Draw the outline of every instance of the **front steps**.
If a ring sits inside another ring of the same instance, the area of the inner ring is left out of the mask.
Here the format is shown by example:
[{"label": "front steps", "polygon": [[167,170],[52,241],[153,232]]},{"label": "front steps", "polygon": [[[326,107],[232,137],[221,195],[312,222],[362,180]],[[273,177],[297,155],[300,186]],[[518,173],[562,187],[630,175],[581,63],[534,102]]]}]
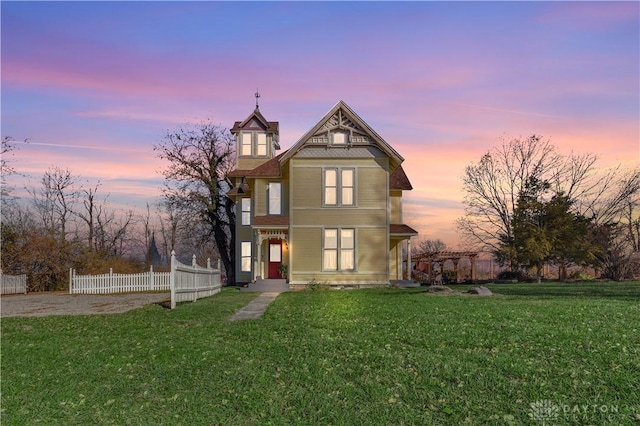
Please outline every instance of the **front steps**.
[{"label": "front steps", "polygon": [[254,283],[250,283],[245,287],[240,288],[242,291],[259,292],[285,292],[291,290],[289,285],[285,279],[259,279]]}]

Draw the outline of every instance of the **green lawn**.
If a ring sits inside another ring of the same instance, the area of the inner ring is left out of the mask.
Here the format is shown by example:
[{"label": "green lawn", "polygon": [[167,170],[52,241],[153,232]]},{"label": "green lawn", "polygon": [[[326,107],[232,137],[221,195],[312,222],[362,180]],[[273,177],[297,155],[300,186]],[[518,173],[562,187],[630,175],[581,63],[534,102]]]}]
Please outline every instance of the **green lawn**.
[{"label": "green lawn", "polygon": [[281,294],[262,319],[229,323],[226,318],[257,295],[228,288],[216,296],[170,310],[155,305],[119,315],[3,319],[1,349],[2,425],[172,424],[275,425],[488,425],[597,424],[634,425],[640,424],[640,283],[490,285],[495,297],[428,295],[424,288],[339,291],[309,291]]}]

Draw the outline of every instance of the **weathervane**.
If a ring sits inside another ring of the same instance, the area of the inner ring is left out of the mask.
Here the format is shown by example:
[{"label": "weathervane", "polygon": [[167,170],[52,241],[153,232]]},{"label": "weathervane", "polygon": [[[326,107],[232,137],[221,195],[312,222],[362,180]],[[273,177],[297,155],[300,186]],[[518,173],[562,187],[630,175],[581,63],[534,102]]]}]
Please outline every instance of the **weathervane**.
[{"label": "weathervane", "polygon": [[256,99],[256,109],[259,109],[259,101],[260,95],[258,89],[256,89],[256,93],[254,95]]}]

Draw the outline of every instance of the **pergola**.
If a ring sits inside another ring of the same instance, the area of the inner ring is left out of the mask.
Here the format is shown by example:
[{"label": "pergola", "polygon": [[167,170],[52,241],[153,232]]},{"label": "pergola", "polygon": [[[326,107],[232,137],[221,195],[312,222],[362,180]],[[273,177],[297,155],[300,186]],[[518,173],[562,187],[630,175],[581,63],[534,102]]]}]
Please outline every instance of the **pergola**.
[{"label": "pergola", "polygon": [[420,263],[425,262],[429,267],[429,283],[433,283],[433,269],[434,264],[440,267],[448,260],[451,260],[454,266],[455,280],[456,283],[460,282],[458,267],[459,260],[463,258],[467,258],[470,260],[471,268],[471,280],[476,281],[475,260],[479,253],[472,251],[440,251],[438,252],[425,252],[418,254],[413,254],[411,257],[412,262]]}]

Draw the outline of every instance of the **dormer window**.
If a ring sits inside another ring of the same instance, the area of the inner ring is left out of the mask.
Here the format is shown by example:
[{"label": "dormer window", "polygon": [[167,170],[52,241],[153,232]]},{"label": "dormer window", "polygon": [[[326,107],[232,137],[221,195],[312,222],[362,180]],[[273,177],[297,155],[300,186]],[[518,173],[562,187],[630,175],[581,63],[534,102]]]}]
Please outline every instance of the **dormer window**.
[{"label": "dormer window", "polygon": [[256,134],[257,138],[257,156],[267,156],[267,138],[266,133],[258,133]]},{"label": "dormer window", "polygon": [[241,134],[241,146],[240,155],[243,156],[251,156],[252,154],[252,133],[248,132],[246,132]]},{"label": "dormer window", "polygon": [[349,142],[349,133],[342,131],[337,131],[337,132],[331,134],[332,138],[331,139],[332,145],[347,145]]},{"label": "dormer window", "polygon": [[241,134],[240,152],[240,156],[267,157],[268,155],[267,134],[263,132],[256,132],[246,131]]}]

